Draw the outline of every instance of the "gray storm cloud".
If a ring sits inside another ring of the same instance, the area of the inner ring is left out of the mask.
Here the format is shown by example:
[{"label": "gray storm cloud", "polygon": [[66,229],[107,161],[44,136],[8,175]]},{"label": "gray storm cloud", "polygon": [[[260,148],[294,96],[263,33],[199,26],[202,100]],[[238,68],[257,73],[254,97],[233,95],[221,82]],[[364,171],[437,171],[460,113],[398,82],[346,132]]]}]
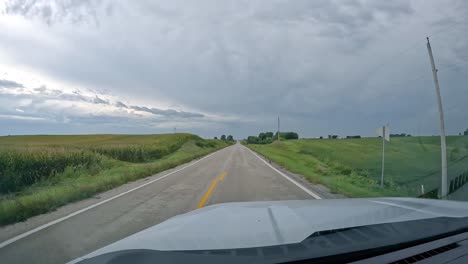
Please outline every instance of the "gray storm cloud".
[{"label": "gray storm cloud", "polygon": [[[430,35],[439,68],[447,114],[447,127],[451,134],[464,130],[468,118],[464,110],[467,76],[468,40],[466,36],[468,7],[466,1],[451,0],[448,4],[434,1],[256,1],[67,1],[23,0],[6,2],[3,8],[3,23],[11,28],[10,33],[0,32],[0,57],[12,65],[26,65],[46,76],[84,87],[107,90],[121,98],[131,98],[136,104],[119,101],[111,102],[101,96],[84,97],[80,94],[67,93],[55,96],[67,101],[84,101],[92,105],[110,105],[122,111],[162,116],[167,125],[177,126],[176,118],[197,125],[187,131],[211,136],[229,132],[241,137],[263,130],[274,130],[277,115],[281,116],[285,127],[306,136],[318,136],[334,133],[371,135],[376,127],[389,121],[398,132],[417,134],[437,134],[436,106],[424,38]],[[160,100],[198,110],[188,111],[151,107],[151,100]],[[132,129],[138,134],[140,123]],[[216,122],[206,115],[216,115]],[[222,118],[236,115],[238,119]],[[20,19],[21,23],[6,23]]]},{"label": "gray storm cloud", "polygon": [[15,88],[19,88],[23,87],[23,85],[14,81],[7,80],[1,79],[0,80],[0,87],[3,88],[8,88],[12,87]]},{"label": "gray storm cloud", "polygon": [[[11,119],[38,120],[46,120],[60,122],[68,122],[73,121],[81,123],[117,123],[122,121],[140,123],[151,121],[160,122],[170,122],[175,121],[182,122],[186,119],[199,118],[205,117],[205,115],[198,113],[174,110],[175,109],[160,109],[151,107],[131,105],[127,105],[116,99],[114,103],[110,100],[101,98],[106,94],[84,94],[78,90],[74,90],[72,93],[54,89],[49,89],[45,86],[28,90],[23,84],[7,80],[0,80],[0,84],[2,88],[0,91],[0,115],[4,118],[10,116]],[[133,110],[152,114],[143,118]],[[85,111],[88,107],[89,111]]]}]

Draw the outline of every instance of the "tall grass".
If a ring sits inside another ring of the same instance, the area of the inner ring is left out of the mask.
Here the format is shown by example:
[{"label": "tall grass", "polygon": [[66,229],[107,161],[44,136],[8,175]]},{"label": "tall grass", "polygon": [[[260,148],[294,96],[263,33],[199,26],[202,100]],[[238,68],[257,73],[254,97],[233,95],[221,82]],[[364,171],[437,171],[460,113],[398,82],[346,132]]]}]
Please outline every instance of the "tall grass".
[{"label": "tall grass", "polygon": [[[421,184],[429,191],[440,186],[440,137],[406,137],[404,138],[393,138],[385,145],[385,177],[384,182],[385,188],[380,188],[382,139],[376,138],[348,139],[306,139],[278,142],[266,145],[247,145],[251,148],[292,171],[303,175],[313,182],[326,185],[333,191],[352,197],[397,196],[417,196],[421,194]],[[448,176],[449,182],[468,169],[468,136],[447,136],[447,151],[449,155],[448,164]]]}]

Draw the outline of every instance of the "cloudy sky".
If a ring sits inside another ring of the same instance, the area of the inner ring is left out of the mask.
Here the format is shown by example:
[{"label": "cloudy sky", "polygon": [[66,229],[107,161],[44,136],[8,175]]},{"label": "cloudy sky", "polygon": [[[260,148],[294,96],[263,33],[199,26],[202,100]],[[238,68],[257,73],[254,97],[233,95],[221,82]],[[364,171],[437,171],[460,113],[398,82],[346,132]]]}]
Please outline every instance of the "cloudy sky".
[{"label": "cloudy sky", "polygon": [[426,36],[430,36],[439,73],[448,134],[457,134],[468,127],[468,1],[360,1],[356,0],[330,1],[309,0],[283,1],[266,0],[200,1],[22,0],[0,1],[0,135],[15,134],[150,133],[172,133],[175,126],[178,132],[192,132],[208,138],[225,133],[240,138],[266,130],[276,131],[276,118],[280,114],[282,130],[298,131],[302,137],[313,137],[330,134],[349,135],[374,135],[375,127],[388,122],[393,132],[427,135],[438,134],[438,110],[426,46]]}]

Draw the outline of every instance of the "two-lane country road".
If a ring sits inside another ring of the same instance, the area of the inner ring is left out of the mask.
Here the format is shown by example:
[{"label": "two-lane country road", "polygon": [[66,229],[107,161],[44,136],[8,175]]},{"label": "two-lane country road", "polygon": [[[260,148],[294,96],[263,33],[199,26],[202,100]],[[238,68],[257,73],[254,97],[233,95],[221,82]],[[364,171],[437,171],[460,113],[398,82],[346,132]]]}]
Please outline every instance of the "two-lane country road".
[{"label": "two-lane country road", "polygon": [[48,215],[37,217],[26,222],[0,228],[0,263],[63,263],[84,255],[106,245],[163,221],[173,216],[213,204],[229,202],[304,199],[320,198],[305,187],[287,178],[248,149],[240,144],[235,144],[199,160],[127,185],[103,194],[99,197],[68,206]]}]

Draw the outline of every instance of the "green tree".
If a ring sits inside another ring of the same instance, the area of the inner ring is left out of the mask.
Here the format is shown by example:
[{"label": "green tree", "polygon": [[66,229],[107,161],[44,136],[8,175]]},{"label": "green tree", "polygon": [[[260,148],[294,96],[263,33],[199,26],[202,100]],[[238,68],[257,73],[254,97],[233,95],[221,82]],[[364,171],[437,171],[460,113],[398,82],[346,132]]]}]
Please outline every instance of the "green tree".
[{"label": "green tree", "polygon": [[223,134],[220,139],[222,140],[226,140],[226,135]]},{"label": "green tree", "polygon": [[274,135],[273,132],[265,132],[266,139],[267,138],[273,138]]},{"label": "green tree", "polygon": [[250,144],[258,144],[260,143],[260,139],[258,137],[254,136],[250,136],[247,138],[247,142]]},{"label": "green tree", "polygon": [[[297,133],[295,132],[280,132],[280,139],[284,139],[288,140],[289,139],[298,139],[299,137]],[[277,131],[274,138],[276,141],[278,134],[278,132]]]},{"label": "green tree", "polygon": [[218,139],[215,135],[214,139],[217,140]]},{"label": "green tree", "polygon": [[262,132],[263,133],[259,133],[258,139],[259,137],[262,141],[263,140],[266,138],[266,134]]},{"label": "green tree", "polygon": [[279,134],[281,135],[280,136],[284,137],[286,139],[298,139],[299,137],[297,133],[293,132],[285,132],[284,135]]},{"label": "green tree", "polygon": [[233,136],[232,135],[228,135],[227,137],[227,141],[234,141]]}]

